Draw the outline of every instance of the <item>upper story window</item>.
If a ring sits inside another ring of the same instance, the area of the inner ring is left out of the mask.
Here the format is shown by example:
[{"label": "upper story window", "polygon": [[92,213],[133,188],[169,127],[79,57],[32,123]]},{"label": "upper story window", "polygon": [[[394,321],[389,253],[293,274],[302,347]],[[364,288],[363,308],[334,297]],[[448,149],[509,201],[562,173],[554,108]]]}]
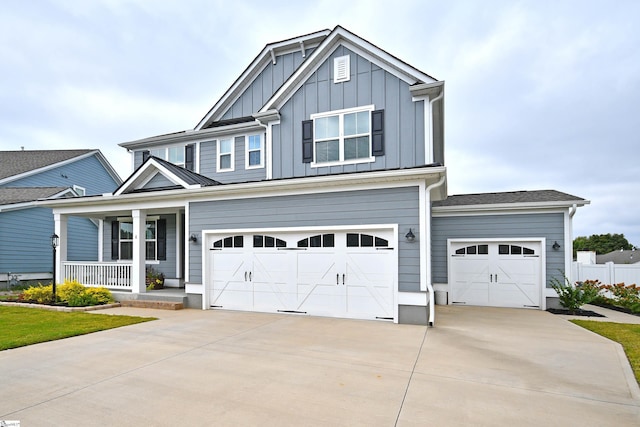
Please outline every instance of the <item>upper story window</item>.
[{"label": "upper story window", "polygon": [[143,153],[143,161],[150,155],[170,162],[176,165],[195,172],[194,164],[195,166],[194,157],[194,147],[193,143],[188,145],[184,145],[156,148]]},{"label": "upper story window", "polygon": [[311,115],[311,120],[303,122],[303,162],[311,163],[311,167],[316,167],[369,162],[375,161],[375,156],[384,155],[383,133],[384,115],[384,110],[374,111],[374,105]]},{"label": "upper story window", "polygon": [[231,137],[231,139],[221,139],[218,141],[217,158],[217,172],[230,171],[234,171],[234,141]]},{"label": "upper story window", "polygon": [[259,134],[255,135],[250,135],[246,137],[245,152],[245,169],[264,168],[264,148],[262,135]]}]

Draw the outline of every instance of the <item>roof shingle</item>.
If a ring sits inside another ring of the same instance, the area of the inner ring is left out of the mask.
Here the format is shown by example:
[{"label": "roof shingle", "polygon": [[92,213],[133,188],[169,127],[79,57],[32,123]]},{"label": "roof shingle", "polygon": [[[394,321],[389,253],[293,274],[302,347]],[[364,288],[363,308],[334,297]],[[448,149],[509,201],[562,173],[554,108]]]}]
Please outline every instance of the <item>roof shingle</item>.
[{"label": "roof shingle", "polygon": [[471,194],[454,195],[450,196],[443,200],[433,202],[433,207],[463,206],[474,205],[484,205],[503,204],[526,203],[563,202],[586,202],[585,199],[554,190],[535,190],[533,191],[521,191]]},{"label": "roof shingle", "polygon": [[69,188],[67,187],[7,187],[5,188],[0,188],[0,205],[5,205],[19,203],[29,202],[50,197]]},{"label": "roof shingle", "polygon": [[55,164],[64,161],[95,151],[94,149],[79,149],[75,150],[32,150],[10,151],[0,151],[0,179],[6,178]]}]

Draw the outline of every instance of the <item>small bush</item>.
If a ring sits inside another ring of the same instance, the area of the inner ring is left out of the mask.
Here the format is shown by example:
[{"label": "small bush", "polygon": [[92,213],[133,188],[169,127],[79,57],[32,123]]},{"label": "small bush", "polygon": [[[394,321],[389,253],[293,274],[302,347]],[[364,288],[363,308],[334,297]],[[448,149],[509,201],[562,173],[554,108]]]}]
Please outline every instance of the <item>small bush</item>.
[{"label": "small bush", "polygon": [[585,304],[592,302],[599,294],[600,287],[589,284],[585,287],[583,283],[577,283],[574,287],[565,276],[564,282],[555,277],[549,282],[551,286],[559,296],[560,304],[572,313],[578,310]]},{"label": "small bush", "polygon": [[[99,305],[111,303],[114,299],[110,291],[105,288],[88,288],[76,281],[66,280],[64,283],[56,287],[56,293],[57,301],[72,307]],[[42,304],[51,304],[53,301],[53,292],[52,285],[43,286],[43,285],[31,287],[24,291],[20,296],[19,300],[24,301],[34,302]]]},{"label": "small bush", "polygon": [[38,284],[37,286],[33,286],[25,290],[20,296],[20,300],[27,301],[31,301],[36,302],[42,304],[48,304],[52,303],[53,299],[53,292],[52,285],[46,285]]}]

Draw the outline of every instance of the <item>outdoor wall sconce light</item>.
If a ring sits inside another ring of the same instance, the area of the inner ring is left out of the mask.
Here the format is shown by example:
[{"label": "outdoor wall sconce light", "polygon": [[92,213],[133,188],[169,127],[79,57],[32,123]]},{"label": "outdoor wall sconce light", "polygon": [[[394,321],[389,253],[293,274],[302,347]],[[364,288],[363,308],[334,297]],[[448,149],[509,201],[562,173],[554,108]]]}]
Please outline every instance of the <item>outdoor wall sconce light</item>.
[{"label": "outdoor wall sconce light", "polygon": [[556,240],[552,246],[552,247],[554,250],[558,250],[560,249],[560,245]]},{"label": "outdoor wall sconce light", "polygon": [[192,234],[189,239],[191,241],[195,243],[197,243],[198,239],[197,235],[196,234]]},{"label": "outdoor wall sconce light", "polygon": [[405,236],[406,240],[410,243],[414,242],[416,237],[412,231],[411,227],[409,231]]},{"label": "outdoor wall sconce light", "polygon": [[59,245],[59,236],[55,233],[50,236],[51,241],[51,245],[53,252],[53,270],[52,285],[53,301],[55,305],[56,300],[56,249]]}]

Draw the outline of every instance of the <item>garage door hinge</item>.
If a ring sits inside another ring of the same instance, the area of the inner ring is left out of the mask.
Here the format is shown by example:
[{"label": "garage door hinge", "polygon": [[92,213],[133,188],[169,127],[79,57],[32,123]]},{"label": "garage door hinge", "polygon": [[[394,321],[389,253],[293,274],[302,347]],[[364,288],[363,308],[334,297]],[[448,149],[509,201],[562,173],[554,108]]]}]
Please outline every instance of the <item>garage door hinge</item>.
[{"label": "garage door hinge", "polygon": [[376,250],[394,250],[394,248],[388,247],[378,247],[380,248],[376,248]]},{"label": "garage door hinge", "polygon": [[304,314],[307,314],[307,312],[291,310],[277,310],[277,312],[284,313]]},{"label": "garage door hinge", "polygon": [[523,307],[530,308],[540,308],[540,306],[538,305],[523,305]]},{"label": "garage door hinge", "polygon": [[308,249],[306,248],[277,248],[278,250],[291,251],[304,251]]},{"label": "garage door hinge", "polygon": [[452,301],[452,304],[466,304],[466,302],[460,302]]},{"label": "garage door hinge", "polygon": [[210,305],[210,308],[221,308],[224,306],[218,305]]},{"label": "garage door hinge", "polygon": [[393,320],[393,317],[382,317],[376,316],[376,319],[381,320]]}]

